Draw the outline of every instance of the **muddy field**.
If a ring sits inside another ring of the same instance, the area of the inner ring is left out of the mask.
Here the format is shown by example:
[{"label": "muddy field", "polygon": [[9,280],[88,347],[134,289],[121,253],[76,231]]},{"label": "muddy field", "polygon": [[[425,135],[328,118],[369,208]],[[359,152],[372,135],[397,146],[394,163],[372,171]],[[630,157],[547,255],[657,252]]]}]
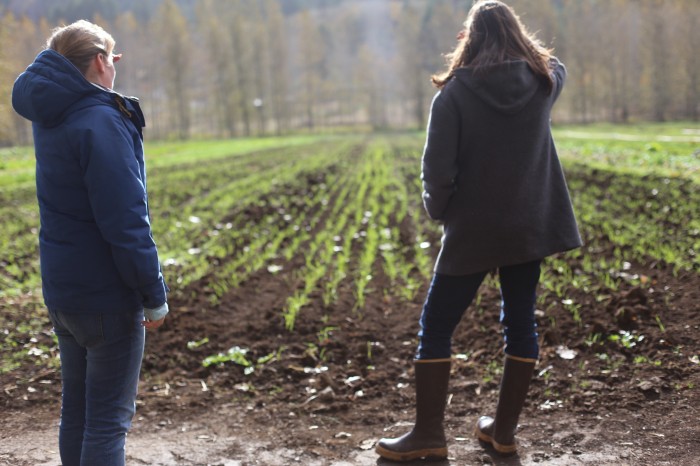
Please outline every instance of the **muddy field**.
[{"label": "muddy field", "polygon": [[[211,271],[180,288],[171,267],[164,269],[171,286],[171,314],[162,328],[148,337],[136,418],[127,442],[128,465],[361,465],[390,464],[376,457],[373,446],[380,437],[399,435],[409,429],[413,418],[412,358],[417,344],[418,319],[429,282],[417,269],[406,280],[420,284],[412,297],[399,291],[380,255],[375,256],[362,307],[357,305],[357,284],[351,279],[340,279],[332,301],[324,300],[324,276],[309,296],[290,331],[283,316],[291,297],[305,288],[308,243],[335,223],[330,206],[337,200],[331,196],[327,209],[316,212],[317,206],[292,206],[299,217],[315,218],[297,252],[245,275],[238,285],[222,293],[216,276],[237,254],[212,259]],[[537,314],[542,353],[517,435],[521,445],[518,456],[503,459],[482,448],[472,436],[475,419],[494,410],[503,357],[499,323],[499,296],[496,276],[488,277],[455,334],[450,398],[446,418],[450,457],[437,465],[696,465],[700,456],[700,344],[700,277],[697,270],[679,267],[635,252],[633,246],[613,244],[597,226],[581,223],[586,246],[578,253],[547,259]],[[44,330],[18,344],[16,348],[45,347],[37,365],[25,357],[16,368],[0,375],[0,466],[58,465],[57,428],[60,400],[60,381],[48,319],[41,313],[37,325]],[[19,296],[2,302],[3,323],[17,333],[36,305],[37,297]],[[416,249],[411,245],[425,217],[386,220],[396,229],[406,263],[412,263]],[[251,226],[273,217],[272,196],[261,206],[242,206],[229,216]],[[331,183],[334,170],[325,170],[326,175],[305,178],[309,198]],[[593,264],[622,264],[620,270],[604,270],[612,285],[595,283]],[[434,258],[440,242],[437,229],[425,229],[429,255]],[[355,276],[364,243],[353,241],[349,276]],[[293,183],[278,189],[292,200],[304,196]],[[574,175],[571,179],[576,203],[577,182],[590,185],[596,180]],[[568,286],[568,272],[574,281],[587,276],[591,285]],[[613,177],[598,187],[603,196],[617,182]],[[417,192],[411,194],[410,211],[420,211]],[[564,295],[555,294],[557,283],[565,288]],[[280,248],[294,241],[292,237],[283,239]],[[645,187],[638,196],[652,196]],[[361,149],[347,152],[357,158]]]},{"label": "muddy field", "polygon": [[[376,464],[372,446],[381,436],[399,434],[411,424],[413,395],[411,361],[415,345],[422,293],[412,302],[395,301],[373,292],[363,313],[352,312],[352,291],[340,289],[341,298],[331,310],[318,305],[307,308],[294,333],[288,332],[279,318],[284,301],[296,284],[289,277],[260,272],[212,308],[206,286],[200,284],[176,294],[167,326],[149,336],[137,418],[126,449],[132,464],[163,465],[230,464]],[[446,421],[451,457],[445,464],[580,464],[693,465],[700,454],[698,414],[700,374],[697,362],[698,304],[700,281],[695,273],[676,276],[663,269],[636,269],[632,272],[646,275],[656,291],[628,287],[598,303],[591,296],[583,312],[583,327],[561,315],[556,327],[540,321],[542,355],[518,436],[522,446],[518,457],[502,460],[481,449],[470,433],[475,419],[494,407],[501,355],[498,328],[498,292],[491,282],[482,286],[481,313],[469,308],[454,340],[455,356]],[[0,465],[57,464],[56,426],[59,406],[59,379],[56,371],[27,369],[2,380],[3,427]],[[242,366],[232,364],[203,368],[203,356],[236,346],[249,349],[249,360],[281,350],[275,359],[247,374]],[[631,327],[645,337],[630,348],[608,342],[602,348],[584,341],[593,329],[608,335]],[[319,326],[303,322],[319,322],[321,313],[329,315],[327,340],[318,341]],[[187,349],[194,336],[208,336],[210,342],[196,349]],[[618,322],[621,308],[636,315],[634,323]],[[652,315],[665,316],[663,332]],[[383,287],[379,276],[374,285],[376,291]],[[634,363],[641,356],[654,363]]]}]

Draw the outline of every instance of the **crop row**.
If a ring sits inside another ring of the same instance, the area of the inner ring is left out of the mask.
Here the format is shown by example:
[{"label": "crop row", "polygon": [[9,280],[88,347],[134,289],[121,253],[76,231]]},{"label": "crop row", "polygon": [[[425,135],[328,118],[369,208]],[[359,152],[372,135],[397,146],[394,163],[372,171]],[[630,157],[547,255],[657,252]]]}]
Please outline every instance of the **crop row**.
[{"label": "crop row", "polygon": [[[700,220],[697,212],[700,201],[700,190],[694,179],[670,174],[654,175],[654,167],[629,169],[602,165],[597,159],[591,165],[584,159],[572,160],[568,157],[565,161],[565,170],[584,245],[581,249],[548,258],[543,264],[541,292],[538,297],[538,306],[551,321],[561,308],[568,312],[573,320],[582,323],[585,307],[618,291],[623,283],[633,286],[652,286],[651,280],[634,271],[653,263],[677,271],[700,271]],[[418,176],[420,152],[418,143],[407,141],[406,146],[396,148],[398,160],[402,160],[410,202],[409,215],[418,217],[413,223],[416,236],[424,240],[413,243],[418,247],[425,244],[434,252],[439,245],[436,240],[441,232],[439,224],[429,221],[423,213],[420,204],[421,183]],[[432,256],[423,254],[415,257],[414,262],[429,261]],[[497,287],[497,280],[487,279],[484,286]],[[430,270],[426,263],[417,268],[422,271]],[[580,301],[586,295],[587,304]]]},{"label": "crop row", "polygon": [[[261,201],[257,198],[236,197],[240,194],[251,196],[261,196],[272,191],[277,184],[286,182],[301,172],[316,170],[320,159],[328,156],[327,149],[332,143],[319,143],[312,139],[307,143],[256,150],[260,144],[249,144],[252,149],[247,152],[234,151],[229,157],[216,152],[202,154],[194,150],[187,157],[174,155],[171,164],[165,164],[169,159],[161,157],[149,173],[149,190],[155,235],[162,255],[188,262],[188,251],[195,251],[202,240],[202,226],[210,226],[215,231],[213,218],[221,212],[229,212],[233,203],[243,206]],[[0,198],[5,199],[0,209],[0,296],[34,293],[39,287],[38,239],[39,218],[33,179],[25,181],[28,161],[22,158],[16,182],[6,173],[7,181],[0,190]],[[204,225],[193,225],[200,222]]]},{"label": "crop row", "polygon": [[[171,287],[184,288],[197,281],[204,281],[214,302],[255,273],[268,267],[272,274],[294,264],[294,276],[298,285],[288,298],[283,317],[290,330],[303,307],[319,297],[324,307],[331,307],[342,287],[352,290],[356,310],[362,309],[368,293],[377,292],[409,300],[430,278],[433,258],[439,246],[440,225],[427,219],[420,202],[420,139],[408,136],[360,141],[356,138],[317,141],[232,154],[217,153],[213,158],[177,157],[169,165],[163,157],[148,174],[154,233]],[[579,321],[581,308],[571,297],[576,290],[588,294],[616,290],[623,279],[639,285],[644,279],[627,272],[635,263],[656,262],[672,266],[676,271],[699,269],[700,221],[697,215],[700,193],[694,181],[678,177],[646,175],[614,168],[591,167],[584,161],[566,161],[566,172],[585,245],[583,249],[550,259],[544,264],[541,306],[565,305]],[[39,288],[36,232],[39,220],[33,196],[28,200],[26,182],[3,188],[3,195],[14,200],[0,208],[1,293],[25,293]],[[384,289],[372,287],[380,273],[386,277]]]},{"label": "crop row", "polygon": [[623,285],[648,287],[653,285],[650,278],[634,271],[655,265],[671,268],[674,272],[700,270],[700,264],[697,253],[700,249],[700,226],[697,215],[697,207],[700,203],[700,191],[694,181],[680,177],[664,177],[607,167],[592,167],[583,162],[568,161],[566,165],[567,177],[584,244],[581,249],[548,259],[544,270],[539,304],[546,312],[555,307],[562,307],[569,311],[574,321],[582,324],[586,307],[579,299],[586,296],[594,303],[617,292]]}]

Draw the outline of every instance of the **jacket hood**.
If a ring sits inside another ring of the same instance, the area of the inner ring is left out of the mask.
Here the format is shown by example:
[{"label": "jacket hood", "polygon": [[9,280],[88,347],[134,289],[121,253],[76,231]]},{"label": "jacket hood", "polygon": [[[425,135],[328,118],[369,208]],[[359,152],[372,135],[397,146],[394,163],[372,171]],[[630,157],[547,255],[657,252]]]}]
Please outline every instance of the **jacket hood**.
[{"label": "jacket hood", "polygon": [[535,94],[540,85],[538,78],[530,68],[526,61],[520,60],[515,60],[487,66],[482,68],[477,72],[472,68],[468,67],[460,68],[455,71],[456,80],[468,88],[485,103],[491,107],[503,113],[511,115],[518,113],[525,107]]},{"label": "jacket hood", "polygon": [[54,126],[61,122],[66,116],[79,108],[96,104],[97,102],[88,102],[75,106],[79,101],[88,96],[104,96],[108,102],[110,91],[89,82],[83,75],[70,61],[60,54],[52,50],[44,50],[37,56],[35,60],[15,81],[12,94],[12,104],[16,112],[31,121],[49,127]]}]

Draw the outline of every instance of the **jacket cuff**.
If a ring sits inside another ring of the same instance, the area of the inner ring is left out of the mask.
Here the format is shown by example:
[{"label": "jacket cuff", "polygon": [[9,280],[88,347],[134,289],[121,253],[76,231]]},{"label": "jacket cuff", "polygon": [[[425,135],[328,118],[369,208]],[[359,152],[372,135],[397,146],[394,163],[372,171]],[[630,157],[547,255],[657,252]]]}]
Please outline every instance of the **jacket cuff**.
[{"label": "jacket cuff", "polygon": [[155,309],[157,308],[167,301],[167,293],[168,289],[161,277],[160,277],[159,280],[149,286],[143,287],[139,290],[142,297],[142,303],[145,308]]},{"label": "jacket cuff", "polygon": [[144,308],[144,318],[150,321],[155,321],[160,320],[166,316],[169,312],[168,304],[167,302],[156,308],[152,309],[148,308]]}]

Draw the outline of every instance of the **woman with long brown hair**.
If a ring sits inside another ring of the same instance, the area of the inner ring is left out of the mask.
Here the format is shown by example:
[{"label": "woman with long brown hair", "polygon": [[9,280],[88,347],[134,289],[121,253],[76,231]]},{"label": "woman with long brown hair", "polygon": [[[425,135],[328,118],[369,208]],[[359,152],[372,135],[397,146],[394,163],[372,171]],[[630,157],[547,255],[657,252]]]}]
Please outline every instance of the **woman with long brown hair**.
[{"label": "woman with long brown hair", "polygon": [[529,33],[509,6],[498,0],[478,1],[470,11],[446,71],[431,78],[439,91],[433,99],[422,163],[423,202],[430,217],[443,223],[442,245],[420,320],[420,340],[414,363],[416,391],[416,420],[412,431],[400,437],[379,440],[376,449],[380,456],[397,461],[408,461],[424,457],[447,458],[447,445],[443,424],[451,365],[451,340],[454,331],[489,270],[498,269],[502,300],[500,321],[503,327],[505,360],[495,417],[481,416],[475,427],[476,437],[502,455],[516,452],[515,431],[539,353],[534,312],[541,262],[547,256],[579,247],[581,241],[564,177],[550,131],[550,110],[562,90],[566,73],[564,66]]}]

